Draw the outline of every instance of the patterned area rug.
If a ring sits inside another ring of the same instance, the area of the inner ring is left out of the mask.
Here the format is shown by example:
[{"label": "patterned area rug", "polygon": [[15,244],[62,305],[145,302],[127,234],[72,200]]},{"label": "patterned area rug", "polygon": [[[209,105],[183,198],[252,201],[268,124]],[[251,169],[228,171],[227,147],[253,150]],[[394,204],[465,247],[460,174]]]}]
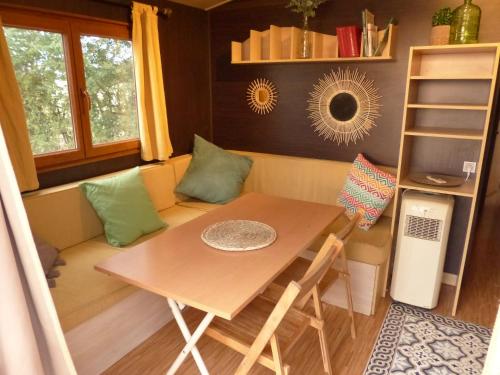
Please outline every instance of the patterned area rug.
[{"label": "patterned area rug", "polygon": [[426,310],[394,302],[389,309],[364,375],[394,374],[399,375],[466,375],[481,374],[486,356],[491,335],[491,330],[477,325],[456,320],[430,313]]}]

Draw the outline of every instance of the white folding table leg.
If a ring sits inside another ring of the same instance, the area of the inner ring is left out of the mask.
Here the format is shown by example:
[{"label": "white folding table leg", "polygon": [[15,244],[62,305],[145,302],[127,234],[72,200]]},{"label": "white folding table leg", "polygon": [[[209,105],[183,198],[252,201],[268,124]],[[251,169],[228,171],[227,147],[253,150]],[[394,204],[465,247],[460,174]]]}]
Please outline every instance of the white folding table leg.
[{"label": "white folding table leg", "polygon": [[167,298],[167,300],[176,321],[186,342],[186,344],[183,349],[165,375],[174,375],[189,354],[191,352],[199,370],[202,375],[209,375],[208,371],[202,358],[196,346],[196,343],[214,318],[214,314],[208,312],[192,335],[191,334],[183,318],[177,302],[171,299]]}]

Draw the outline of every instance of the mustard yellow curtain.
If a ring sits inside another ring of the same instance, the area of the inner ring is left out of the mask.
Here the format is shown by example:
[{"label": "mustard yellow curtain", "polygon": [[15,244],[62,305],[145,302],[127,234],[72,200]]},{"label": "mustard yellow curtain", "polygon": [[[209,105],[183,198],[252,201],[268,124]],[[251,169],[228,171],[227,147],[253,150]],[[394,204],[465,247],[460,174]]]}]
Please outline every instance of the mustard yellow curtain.
[{"label": "mustard yellow curtain", "polygon": [[165,98],[159,40],[157,8],[147,5],[134,2],[132,12],[133,30],[132,34],[138,109],[142,159],[147,161],[155,159],[160,160],[167,160],[173,152],[168,129],[167,111]]},{"label": "mustard yellow curtain", "polygon": [[3,25],[0,18],[0,125],[5,137],[9,154],[14,170],[20,190],[23,191],[35,190],[39,187],[33,155],[31,147],[23,103],[10,56],[5,36],[3,30]]}]

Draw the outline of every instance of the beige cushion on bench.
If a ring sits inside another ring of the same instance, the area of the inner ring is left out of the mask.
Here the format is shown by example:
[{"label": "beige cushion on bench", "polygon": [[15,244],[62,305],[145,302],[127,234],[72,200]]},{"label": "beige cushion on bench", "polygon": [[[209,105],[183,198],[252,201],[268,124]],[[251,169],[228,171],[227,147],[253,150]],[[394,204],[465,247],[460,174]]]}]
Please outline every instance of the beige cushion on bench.
[{"label": "beige cushion on bench", "polygon": [[188,200],[178,202],[177,205],[184,207],[192,208],[200,210],[207,212],[221,206],[218,204],[205,202],[197,200],[192,199],[188,199]]},{"label": "beige cushion on bench", "polygon": [[66,266],[59,268],[61,274],[56,288],[51,289],[52,295],[63,330],[67,331],[105,310],[134,292],[135,288],[106,275],[94,270],[95,264],[122,251],[107,244],[103,235],[62,251],[61,256],[66,262]]},{"label": "beige cushion on bench", "polygon": [[[391,241],[390,233],[391,227],[391,218],[386,216],[382,216],[373,227],[366,231],[356,228],[345,247],[348,259],[372,265],[383,265],[386,261],[390,253]],[[310,250],[317,252],[325,240],[328,234],[333,233],[338,233],[348,222],[348,218],[344,215],[326,229],[324,234],[316,239],[316,241],[311,245]]]},{"label": "beige cushion on bench", "polygon": [[[361,230],[356,228],[346,246],[346,252],[348,259],[373,265],[383,265],[389,256],[391,242],[390,240],[391,218],[383,215],[372,228],[367,231]],[[309,250],[317,252],[326,239],[327,235],[331,233],[338,233],[348,222],[348,218],[344,215],[327,228],[322,236],[318,237],[311,246]],[[205,211],[209,211],[218,207],[220,205],[194,200],[188,200],[177,203],[180,206],[187,207]]]},{"label": "beige cushion on bench", "polygon": [[[116,248],[109,245],[106,241],[104,235],[97,237],[62,251],[60,256],[66,260],[67,265],[59,268],[61,275],[57,283],[57,287],[51,290],[58,314],[64,331],[68,331],[85,321],[97,315],[130,295],[138,289],[95,270],[94,265],[105,259],[128,249],[126,248]],[[160,216],[169,224],[169,228],[175,227],[204,214],[204,211],[178,206],[174,206],[160,212]],[[142,237],[131,246],[135,245],[161,232],[160,231]]]},{"label": "beige cushion on bench", "polygon": [[[256,192],[290,198],[328,204],[336,204],[337,197],[344,185],[347,176],[353,163],[336,161],[295,157],[251,152],[232,151],[238,154],[250,157],[253,161],[253,166],[243,188],[243,193]],[[191,159],[190,155],[184,155],[170,159],[168,163],[173,166],[175,177],[177,184],[182,179]],[[177,195],[177,202],[185,205],[187,201],[192,201],[188,197]],[[392,202],[382,215],[392,217]],[[395,174],[395,169],[383,166],[377,166],[383,170]],[[188,203],[191,208],[193,205]]]}]

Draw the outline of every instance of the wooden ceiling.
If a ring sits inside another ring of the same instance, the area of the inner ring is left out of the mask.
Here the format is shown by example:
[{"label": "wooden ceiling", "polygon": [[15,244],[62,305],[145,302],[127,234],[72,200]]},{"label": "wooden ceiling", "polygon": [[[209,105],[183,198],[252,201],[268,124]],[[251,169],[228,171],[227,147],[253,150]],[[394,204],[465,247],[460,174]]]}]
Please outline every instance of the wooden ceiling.
[{"label": "wooden ceiling", "polygon": [[174,2],[180,3],[185,5],[202,9],[207,10],[231,1],[232,0],[171,0]]}]

